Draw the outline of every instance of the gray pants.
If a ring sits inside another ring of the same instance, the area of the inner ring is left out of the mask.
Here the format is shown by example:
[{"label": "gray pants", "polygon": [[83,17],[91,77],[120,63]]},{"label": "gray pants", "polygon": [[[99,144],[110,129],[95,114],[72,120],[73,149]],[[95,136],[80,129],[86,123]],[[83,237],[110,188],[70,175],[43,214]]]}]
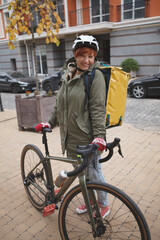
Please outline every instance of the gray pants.
[{"label": "gray pants", "polygon": [[[94,168],[92,163],[93,161],[94,156],[90,159],[89,164],[87,167],[86,172],[87,170],[87,177],[88,177],[90,181],[99,181],[105,183],[106,183],[106,181],[102,171],[101,163],[99,163],[100,158],[101,160],[101,155],[98,155],[97,158],[97,169]],[[108,206],[108,196],[106,192],[102,191],[97,191],[98,198],[98,202],[104,207],[104,206]]]}]

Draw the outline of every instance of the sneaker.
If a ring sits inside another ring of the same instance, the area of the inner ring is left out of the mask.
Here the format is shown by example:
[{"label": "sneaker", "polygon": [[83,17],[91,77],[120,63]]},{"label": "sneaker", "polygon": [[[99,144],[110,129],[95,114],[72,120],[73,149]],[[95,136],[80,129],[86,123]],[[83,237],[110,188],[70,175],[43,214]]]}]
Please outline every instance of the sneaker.
[{"label": "sneaker", "polygon": [[[87,212],[87,208],[85,204],[86,203],[82,203],[81,205],[76,208],[76,212],[79,214],[81,214]],[[91,200],[90,201],[92,209],[94,206]]]},{"label": "sneaker", "polygon": [[[108,206],[106,206],[104,207],[98,203],[99,207],[100,207],[100,211],[102,219],[104,219],[108,214],[109,216],[110,210]],[[94,213],[93,217],[96,217],[96,213]]]}]

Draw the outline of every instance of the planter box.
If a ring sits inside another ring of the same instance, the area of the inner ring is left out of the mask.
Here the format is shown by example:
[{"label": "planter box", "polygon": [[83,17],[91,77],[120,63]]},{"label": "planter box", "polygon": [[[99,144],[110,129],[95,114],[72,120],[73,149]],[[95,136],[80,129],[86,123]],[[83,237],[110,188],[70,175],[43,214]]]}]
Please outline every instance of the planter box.
[{"label": "planter box", "polygon": [[21,99],[21,95],[16,95],[16,100],[15,98],[16,104],[17,118],[19,129],[20,130],[24,130],[24,128],[34,128],[34,125],[39,123],[42,122],[47,122],[53,109],[54,104],[56,100],[56,96],[54,95],[50,97],[38,95],[34,97],[22,98]]}]

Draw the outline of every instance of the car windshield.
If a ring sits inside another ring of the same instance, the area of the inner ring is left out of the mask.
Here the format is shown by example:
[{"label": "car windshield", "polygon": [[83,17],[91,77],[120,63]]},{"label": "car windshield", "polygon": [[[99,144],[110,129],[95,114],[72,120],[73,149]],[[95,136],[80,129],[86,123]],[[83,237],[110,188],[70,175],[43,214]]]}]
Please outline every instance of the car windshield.
[{"label": "car windshield", "polygon": [[25,74],[24,74],[21,72],[14,72],[12,73],[8,73],[9,75],[15,78],[22,78],[26,77]]}]

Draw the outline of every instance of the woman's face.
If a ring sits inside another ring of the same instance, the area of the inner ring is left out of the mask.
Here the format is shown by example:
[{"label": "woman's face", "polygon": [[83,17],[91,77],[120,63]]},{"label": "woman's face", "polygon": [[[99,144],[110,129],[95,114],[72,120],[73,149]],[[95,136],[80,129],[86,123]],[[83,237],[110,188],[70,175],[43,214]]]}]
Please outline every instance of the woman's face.
[{"label": "woman's face", "polygon": [[88,70],[89,67],[94,63],[95,59],[94,53],[93,52],[91,53],[81,53],[83,54],[76,56],[78,57],[75,57],[78,69],[79,67],[80,69],[86,71],[84,70]]}]

